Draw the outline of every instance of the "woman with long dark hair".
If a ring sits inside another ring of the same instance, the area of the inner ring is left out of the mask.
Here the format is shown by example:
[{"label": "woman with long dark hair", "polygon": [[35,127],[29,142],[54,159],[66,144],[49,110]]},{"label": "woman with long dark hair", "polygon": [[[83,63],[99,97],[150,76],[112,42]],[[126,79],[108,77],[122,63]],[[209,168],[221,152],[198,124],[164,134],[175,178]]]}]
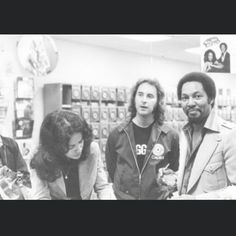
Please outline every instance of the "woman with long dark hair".
[{"label": "woman with long dark hair", "polygon": [[114,199],[113,191],[108,181],[101,158],[101,155],[99,147],[97,143],[93,141],[92,135],[92,131],[85,120],[79,115],[73,112],[64,110],[59,110],[51,113],[46,116],[42,124],[40,132],[40,145],[38,149],[34,154],[30,163],[32,187],[31,196],[32,199],[53,199],[57,200],[70,199],[74,200],[105,199]]},{"label": "woman with long dark hair", "polygon": [[213,72],[220,72],[220,71],[223,67],[222,63],[221,63],[217,60],[215,52],[211,49],[209,49],[205,52],[204,57],[204,64],[203,71],[208,73]]}]

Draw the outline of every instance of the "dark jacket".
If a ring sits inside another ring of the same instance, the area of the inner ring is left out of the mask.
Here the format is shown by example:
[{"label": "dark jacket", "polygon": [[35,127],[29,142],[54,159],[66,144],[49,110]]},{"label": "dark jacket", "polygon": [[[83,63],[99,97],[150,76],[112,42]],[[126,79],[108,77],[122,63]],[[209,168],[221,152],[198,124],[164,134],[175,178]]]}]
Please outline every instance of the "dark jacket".
[{"label": "dark jacket", "polygon": [[[113,183],[114,191],[118,199],[134,199],[132,200],[141,199],[162,199],[163,194],[161,189],[157,184],[156,180],[158,169],[165,167],[168,163],[170,169],[177,171],[179,162],[179,140],[178,133],[174,130],[166,125],[160,126],[156,123],[154,123],[148,143],[147,148],[147,152],[142,170],[139,170],[137,162],[137,158],[135,152],[135,142],[132,121],[123,124],[114,129],[109,135],[106,148],[106,154],[105,156],[109,175]],[[158,154],[158,146],[163,148],[159,150]]]},{"label": "dark jacket", "polygon": [[218,60],[218,62],[222,64],[223,64],[223,68],[219,70],[221,71],[220,72],[226,73],[230,73],[230,54],[227,52],[226,52],[224,61],[222,61],[222,55]]},{"label": "dark jacket", "polygon": [[2,140],[2,144],[0,150],[0,155],[3,165],[5,165],[10,169],[15,172],[20,171],[29,174],[29,173],[26,162],[25,161],[22,156],[20,151],[18,145],[13,139],[1,136],[0,137]]}]

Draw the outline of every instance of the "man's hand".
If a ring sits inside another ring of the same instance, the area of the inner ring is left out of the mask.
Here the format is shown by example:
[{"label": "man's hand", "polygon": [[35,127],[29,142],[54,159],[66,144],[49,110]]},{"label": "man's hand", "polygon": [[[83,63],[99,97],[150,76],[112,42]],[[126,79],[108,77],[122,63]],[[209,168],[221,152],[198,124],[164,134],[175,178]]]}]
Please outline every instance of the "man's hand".
[{"label": "man's hand", "polygon": [[169,169],[168,170],[168,166],[165,168],[163,168],[159,169],[157,177],[157,181],[159,182],[160,181],[167,185],[167,186],[175,188],[177,184],[177,175],[173,170]]}]

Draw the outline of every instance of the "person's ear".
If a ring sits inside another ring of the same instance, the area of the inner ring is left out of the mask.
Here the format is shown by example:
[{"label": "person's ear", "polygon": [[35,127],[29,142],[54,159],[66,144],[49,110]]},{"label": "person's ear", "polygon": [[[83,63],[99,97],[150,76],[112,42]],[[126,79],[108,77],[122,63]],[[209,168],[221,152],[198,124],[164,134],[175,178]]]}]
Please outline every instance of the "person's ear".
[{"label": "person's ear", "polygon": [[209,104],[212,105],[214,104],[214,100],[212,99],[207,99],[209,100]]}]

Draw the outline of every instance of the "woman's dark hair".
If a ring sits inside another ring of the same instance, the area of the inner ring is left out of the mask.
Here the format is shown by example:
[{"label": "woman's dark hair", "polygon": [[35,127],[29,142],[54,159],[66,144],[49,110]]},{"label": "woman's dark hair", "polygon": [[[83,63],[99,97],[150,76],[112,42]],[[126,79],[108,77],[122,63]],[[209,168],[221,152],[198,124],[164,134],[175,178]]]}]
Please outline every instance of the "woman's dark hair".
[{"label": "woman's dark hair", "polygon": [[44,120],[41,126],[40,133],[40,147],[38,152],[34,156],[31,162],[31,167],[36,170],[39,176],[43,179],[54,181],[58,178],[58,171],[62,167],[67,163],[67,159],[65,155],[69,150],[69,142],[73,134],[78,133],[82,133],[82,137],[84,141],[84,145],[81,156],[80,161],[86,159],[89,154],[90,150],[90,145],[93,137],[92,130],[88,125],[86,121],[78,114],[71,111],[63,110],[57,110],[47,115]]},{"label": "woman's dark hair", "polygon": [[228,47],[227,44],[223,42],[223,43],[220,44],[220,49],[222,45],[224,45],[227,51]]},{"label": "woman's dark hair", "polygon": [[212,58],[213,63],[217,60],[216,57],[216,55],[214,51],[210,49],[206,51],[204,55],[204,62],[205,62],[209,61],[208,57],[209,53],[212,53],[213,55],[213,60]]},{"label": "woman's dark hair", "polygon": [[183,78],[181,78],[177,86],[177,95],[179,100],[181,100],[182,90],[183,85],[188,82],[194,82],[192,81],[200,82],[202,85],[204,89],[207,94],[208,98],[213,101],[212,107],[214,107],[216,95],[216,88],[215,83],[211,77],[204,73],[198,72],[187,73]]},{"label": "woman's dark hair", "polygon": [[163,105],[164,96],[165,96],[164,92],[159,82],[155,79],[140,79],[133,88],[131,93],[131,97],[130,101],[129,110],[131,118],[132,119],[135,117],[137,112],[135,104],[135,99],[137,92],[138,89],[141,84],[147,83],[155,87],[157,92],[157,103],[155,107],[153,112],[154,116],[154,120],[160,125],[162,125],[164,121],[164,113],[165,113]]}]

